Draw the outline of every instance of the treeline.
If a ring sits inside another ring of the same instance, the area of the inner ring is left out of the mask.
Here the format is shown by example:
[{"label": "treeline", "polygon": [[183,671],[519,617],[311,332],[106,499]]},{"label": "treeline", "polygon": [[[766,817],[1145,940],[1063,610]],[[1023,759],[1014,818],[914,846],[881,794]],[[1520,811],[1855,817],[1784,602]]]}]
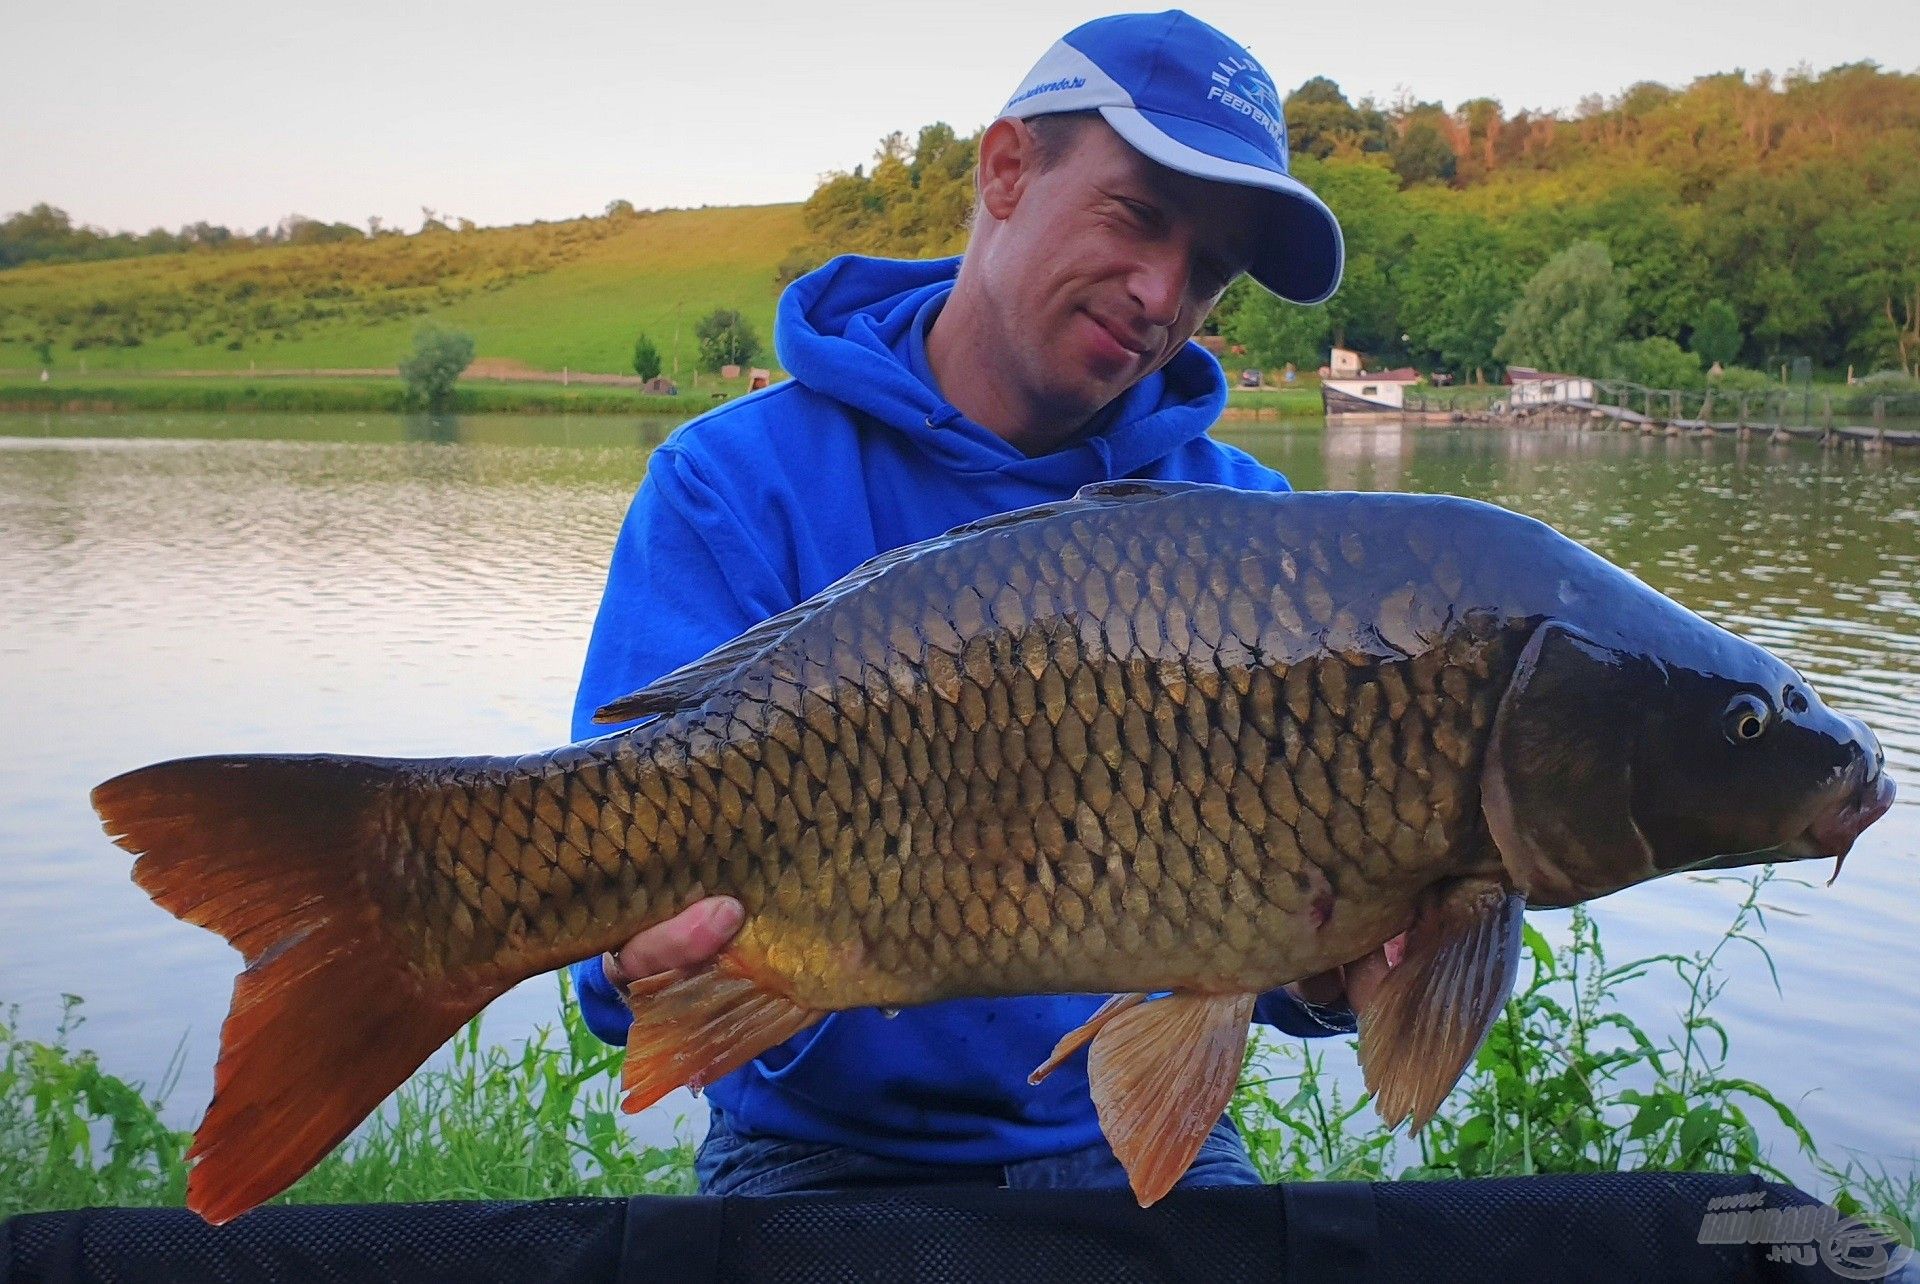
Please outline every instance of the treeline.
[{"label": "treeline", "polygon": [[397,234],[397,230],[384,227],[378,218],[370,219],[367,231],[347,223],[331,223],[296,214],[250,233],[202,221],[180,227],[176,232],[157,227],[145,233],[111,232],[74,222],[65,210],[43,203],[0,220],[0,269],[27,264],[108,260],[188,251],[251,248],[281,245],[313,245],[366,239],[370,236]]},{"label": "treeline", "polygon": [[[1242,282],[1210,322],[1260,365],[1320,365],[1330,343],[1360,349],[1375,362],[1493,378],[1507,363],[1534,364],[1503,339],[1525,289],[1555,255],[1589,241],[1604,250],[1624,300],[1615,367],[1585,373],[1637,373],[1631,367],[1713,348],[1718,360],[1770,369],[1801,356],[1824,370],[1916,369],[1920,352],[1920,78],[1858,63],[1815,74],[1707,76],[1682,89],[1639,83],[1612,99],[1589,98],[1571,115],[1505,111],[1494,99],[1474,99],[1449,111],[1434,102],[1351,103],[1333,82],[1315,77],[1287,97],[1286,113],[1297,174],[1329,202],[1346,230],[1349,263],[1341,291],[1324,307],[1282,305]],[[933,124],[910,147],[899,133],[884,141],[873,168],[829,176],[804,206],[808,237],[781,267],[787,280],[839,251],[919,255],[963,247],[976,141]]]}]

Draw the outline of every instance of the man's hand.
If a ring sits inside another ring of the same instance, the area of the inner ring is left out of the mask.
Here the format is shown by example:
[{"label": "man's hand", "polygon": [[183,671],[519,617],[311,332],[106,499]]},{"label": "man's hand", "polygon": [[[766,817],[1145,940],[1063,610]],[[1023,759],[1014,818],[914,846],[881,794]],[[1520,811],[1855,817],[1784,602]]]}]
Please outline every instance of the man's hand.
[{"label": "man's hand", "polygon": [[1358,960],[1288,984],[1283,988],[1299,1000],[1320,1007],[1345,1007],[1357,1014],[1365,1013],[1392,965],[1398,962],[1404,942],[1404,937],[1397,937]]},{"label": "man's hand", "polygon": [[739,930],[745,914],[741,903],[730,897],[710,897],[695,903],[671,919],[644,930],[615,951],[602,955],[602,969],[609,984],[622,993],[636,980],[675,969],[697,967],[719,954]]}]

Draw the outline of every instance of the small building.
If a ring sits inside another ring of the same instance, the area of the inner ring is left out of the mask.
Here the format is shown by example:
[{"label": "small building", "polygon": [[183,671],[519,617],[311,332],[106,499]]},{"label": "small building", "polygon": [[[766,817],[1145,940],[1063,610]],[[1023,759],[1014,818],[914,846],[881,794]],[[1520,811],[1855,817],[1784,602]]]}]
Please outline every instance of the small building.
[{"label": "small building", "polygon": [[1507,402],[1514,407],[1578,401],[1591,402],[1594,398],[1594,388],[1592,379],[1570,374],[1545,372],[1526,367],[1510,366],[1507,373],[1508,382],[1512,389]]},{"label": "small building", "polygon": [[768,387],[770,382],[770,370],[763,368],[752,368],[748,370],[749,391],[756,391]]},{"label": "small building", "polygon": [[1338,379],[1358,378],[1362,372],[1362,361],[1359,353],[1353,350],[1336,347],[1331,350],[1330,360],[1326,370],[1331,377]]},{"label": "small building", "polygon": [[741,375],[742,371],[738,364],[729,363],[722,366],[719,373],[721,378],[728,380],[738,379]]},{"label": "small building", "polygon": [[1404,408],[1405,381],[1379,379],[1374,375],[1347,379],[1325,378],[1321,384],[1324,411],[1330,415],[1365,413],[1396,413]]},{"label": "small building", "polygon": [[1389,371],[1372,373],[1360,372],[1345,378],[1329,376],[1322,379],[1322,394],[1324,411],[1330,415],[1364,413],[1398,413],[1404,409],[1406,388],[1418,382],[1421,376],[1410,366]]},{"label": "small building", "polygon": [[643,391],[650,395],[665,396],[679,396],[678,383],[665,376],[656,376],[645,381],[643,385]]}]

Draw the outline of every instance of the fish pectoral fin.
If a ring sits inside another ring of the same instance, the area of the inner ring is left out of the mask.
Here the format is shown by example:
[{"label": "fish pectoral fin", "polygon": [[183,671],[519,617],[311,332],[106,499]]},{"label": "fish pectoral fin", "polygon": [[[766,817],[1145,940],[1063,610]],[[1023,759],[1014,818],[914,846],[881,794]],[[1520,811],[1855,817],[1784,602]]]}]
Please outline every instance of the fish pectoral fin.
[{"label": "fish pectoral fin", "polygon": [[1103,1133],[1126,1171],[1140,1206],[1149,1206],[1165,1195],[1188,1169],[1231,1098],[1241,1068],[1256,996],[1179,993],[1155,1001],[1122,1003],[1137,996],[1117,996],[1093,1037],[1088,1061],[1091,1092]]},{"label": "fish pectoral fin", "polygon": [[1416,1131],[1432,1118],[1479,1048],[1511,993],[1522,947],[1523,897],[1501,884],[1484,880],[1461,880],[1430,902],[1405,936],[1404,953],[1359,1016],[1359,1055],[1368,1089],[1374,1093],[1376,1110],[1390,1129],[1411,1116]]},{"label": "fish pectoral fin", "polygon": [[1047,1059],[1029,1075],[1029,1084],[1038,1085],[1073,1054],[1093,1039],[1115,1016],[1149,997],[1145,992],[1114,994],[1085,1022],[1061,1038]]},{"label": "fish pectoral fin", "polygon": [[625,999],[633,1014],[622,1072],[623,1110],[632,1114],[656,1102],[674,1088],[685,1085],[697,1089],[737,1069],[761,1053],[817,1022],[825,1012],[802,1006],[756,979],[737,953],[729,949],[704,968],[663,972],[632,982]]}]

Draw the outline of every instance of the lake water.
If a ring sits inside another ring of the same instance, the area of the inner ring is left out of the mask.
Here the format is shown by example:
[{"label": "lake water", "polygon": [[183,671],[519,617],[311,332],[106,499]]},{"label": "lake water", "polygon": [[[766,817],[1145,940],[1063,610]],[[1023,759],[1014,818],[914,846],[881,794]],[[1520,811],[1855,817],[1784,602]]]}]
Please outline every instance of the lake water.
[{"label": "lake water", "polygon": [[[178,1046],[185,1068],[167,1113],[183,1127],[205,1106],[217,1033],[239,957],[213,935],[178,924],[130,884],[127,858],[103,837],[86,801],[92,784],[132,766],[193,753],[319,749],[393,755],[512,753],[563,740],[573,685],[617,524],[669,420],[487,417],[430,425],[377,416],[0,415],[0,987],[31,1034],[51,1031],[63,992],[85,996],[82,1038],[114,1073],[155,1082]],[[1920,570],[1920,457],[1825,453],[1814,447],[1515,431],[1226,424],[1221,434],[1289,474],[1299,488],[1391,489],[1469,494],[1537,515],[1802,668],[1829,700],[1877,729],[1903,797],[1862,840],[1832,889],[1823,863],[1768,893],[1779,993],[1756,955],[1741,956],[1717,1013],[1732,1037],[1732,1069],[1766,1083],[1797,1108],[1831,1158],[1853,1152],[1903,1168],[1920,1149]],[[1611,959],[1705,945],[1727,924],[1737,889],[1673,878],[1611,897],[1595,909]],[[509,1041],[550,1019],[557,990],[541,977],[491,1008],[487,1031]],[[1632,990],[1631,1015],[1656,1035],[1673,1029],[1677,987],[1653,977]],[[704,1111],[680,1093],[638,1123],[649,1136],[704,1128]],[[1543,912],[1532,920],[1557,940],[1567,916]],[[1330,1055],[1351,1084],[1348,1053]]]}]

